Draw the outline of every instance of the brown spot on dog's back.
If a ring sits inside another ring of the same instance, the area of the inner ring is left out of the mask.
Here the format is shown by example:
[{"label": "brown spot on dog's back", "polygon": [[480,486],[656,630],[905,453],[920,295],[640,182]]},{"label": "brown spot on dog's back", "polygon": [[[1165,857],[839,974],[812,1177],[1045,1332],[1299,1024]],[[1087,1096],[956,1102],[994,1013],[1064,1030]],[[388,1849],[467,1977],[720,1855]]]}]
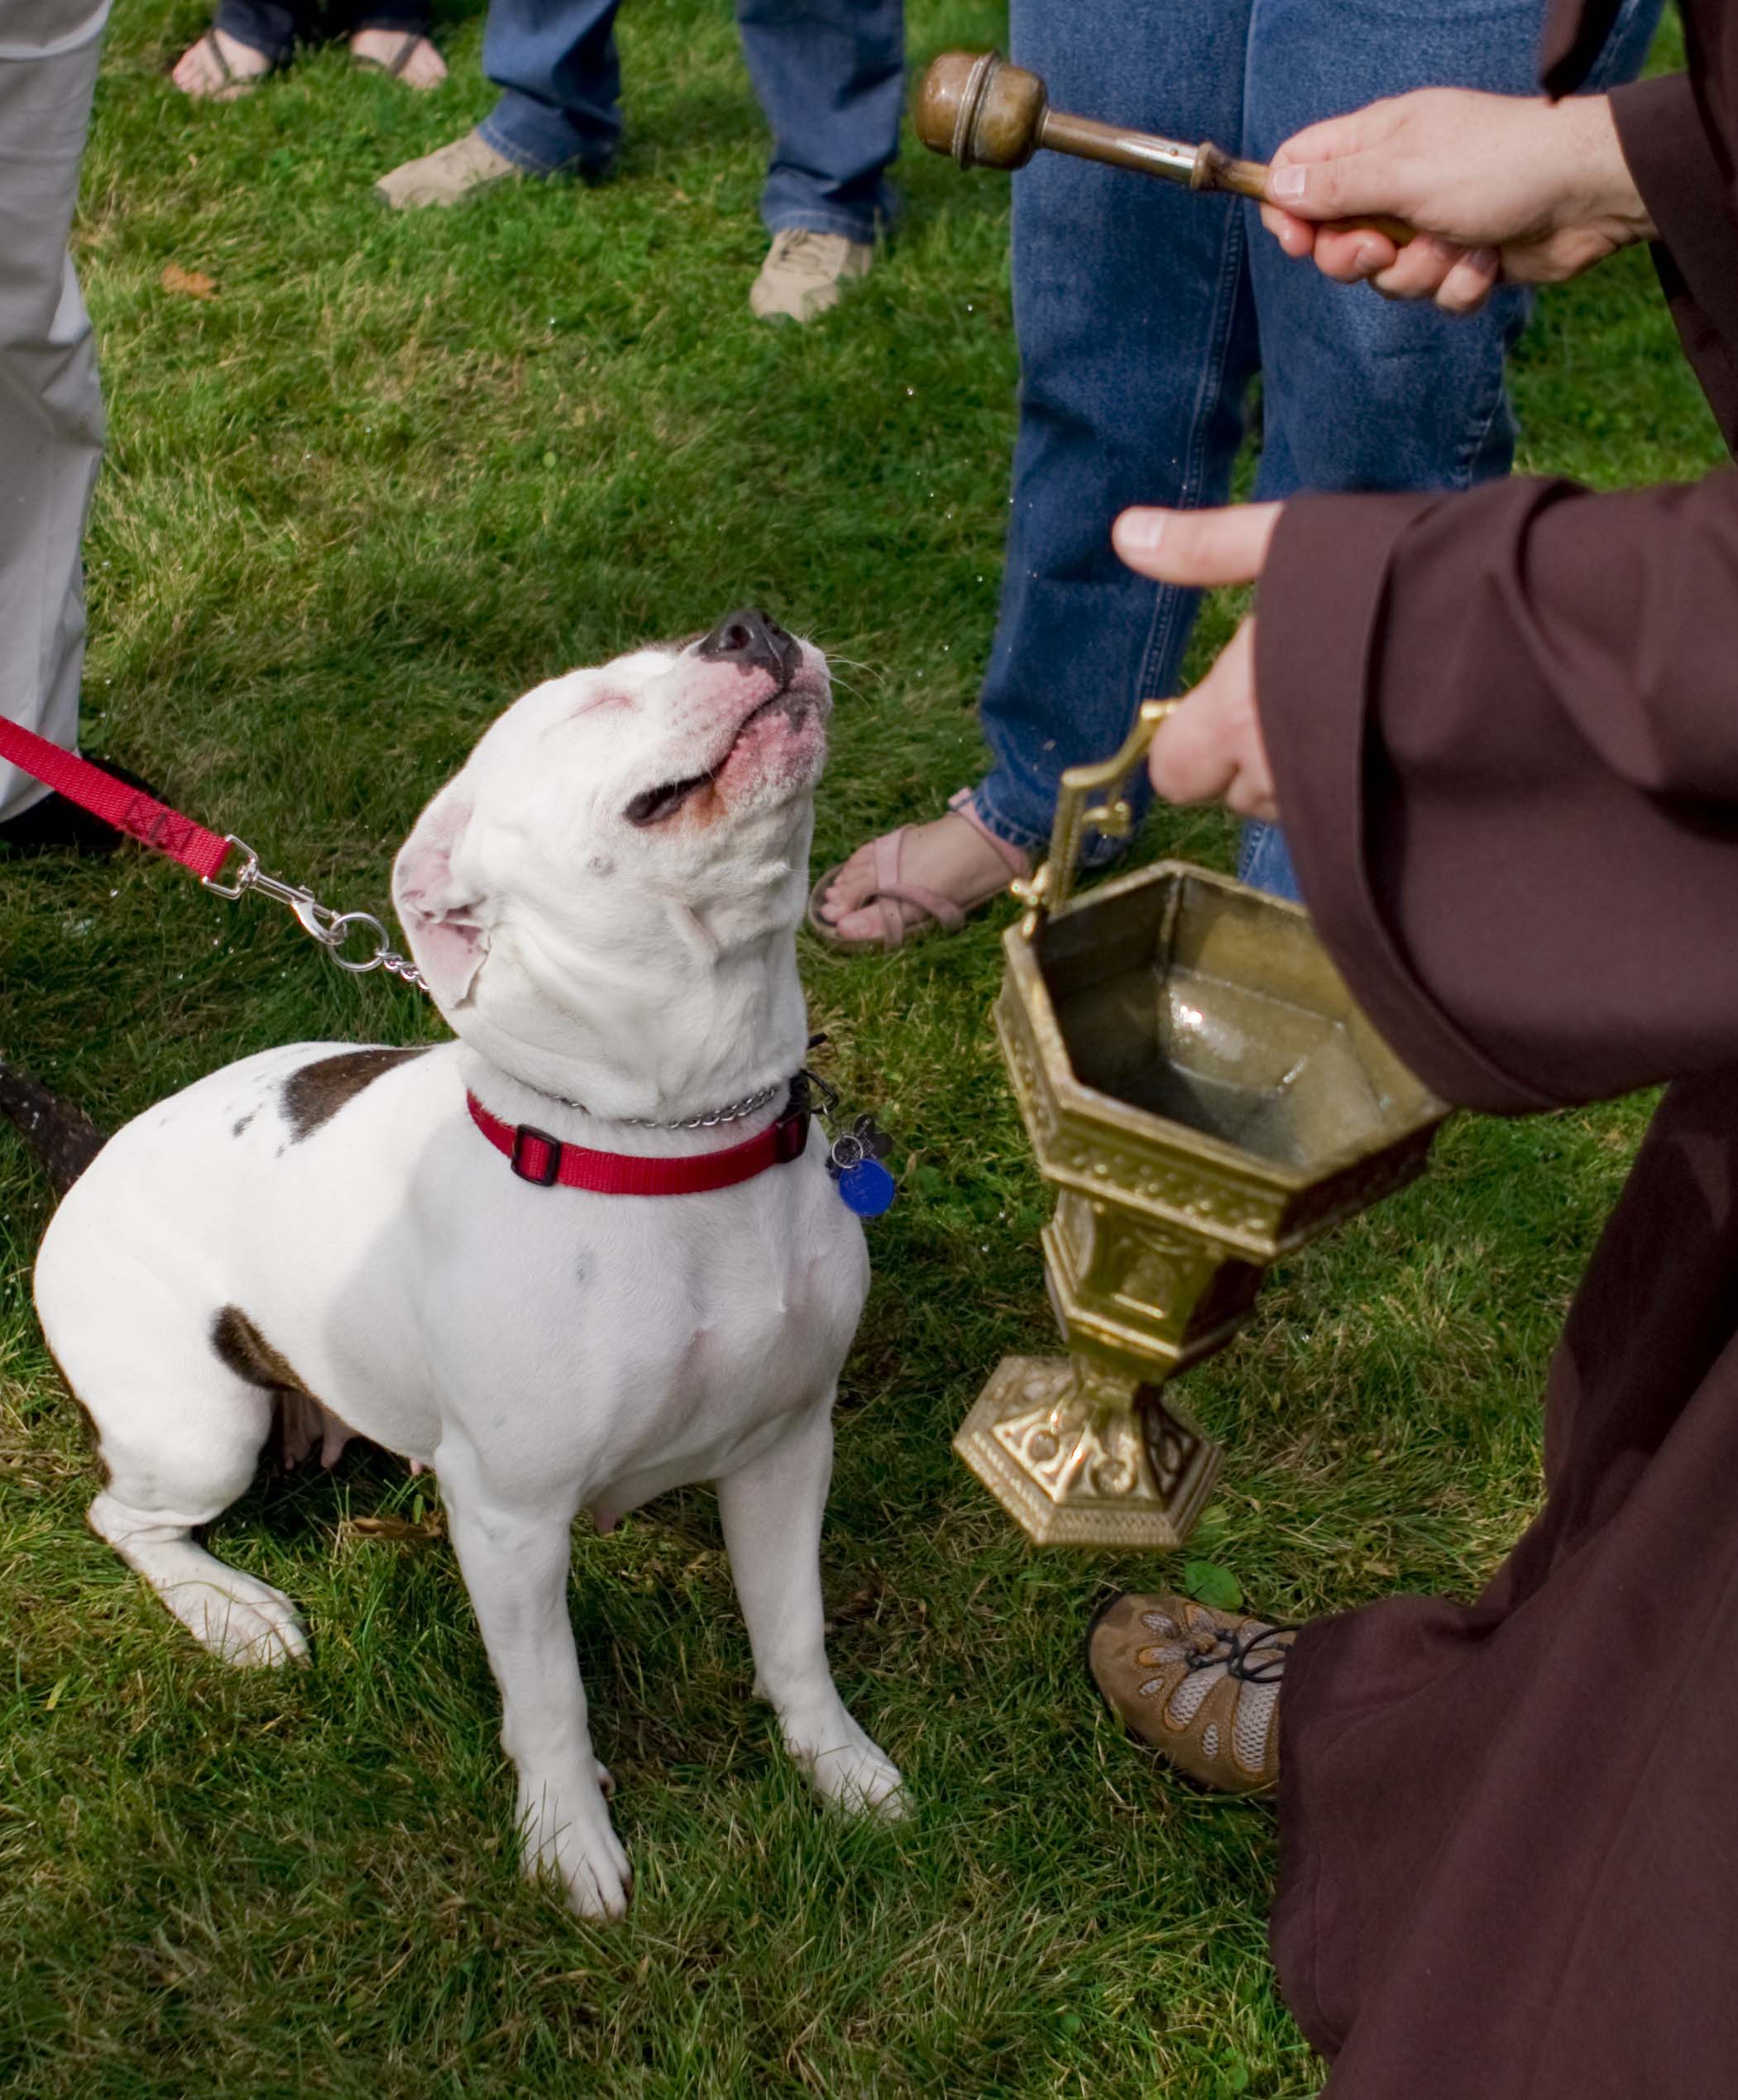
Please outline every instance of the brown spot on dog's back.
[{"label": "brown spot on dog's back", "polygon": [[267,1342],[252,1322],[237,1308],[231,1304],[220,1309],[213,1323],[212,1339],[213,1348],[225,1366],[244,1381],[269,1392],[291,1391],[311,1399],[315,1398],[285,1358]]},{"label": "brown spot on dog's back", "polygon": [[340,1052],[301,1067],[283,1083],[282,1107],[294,1142],[300,1141],[329,1120],[345,1104],[385,1073],[425,1053],[429,1045],[400,1048],[366,1048]]}]

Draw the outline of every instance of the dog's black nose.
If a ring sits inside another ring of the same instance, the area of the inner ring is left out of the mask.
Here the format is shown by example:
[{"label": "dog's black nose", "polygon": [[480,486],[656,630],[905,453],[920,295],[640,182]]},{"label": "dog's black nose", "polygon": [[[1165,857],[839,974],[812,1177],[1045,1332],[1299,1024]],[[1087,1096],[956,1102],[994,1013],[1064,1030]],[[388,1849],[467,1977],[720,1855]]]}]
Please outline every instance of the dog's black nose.
[{"label": "dog's black nose", "polygon": [[792,677],[799,658],[798,645],[785,630],[763,612],[749,607],[729,613],[698,644],[697,653],[702,658],[736,663],[746,670],[761,669],[786,682]]}]

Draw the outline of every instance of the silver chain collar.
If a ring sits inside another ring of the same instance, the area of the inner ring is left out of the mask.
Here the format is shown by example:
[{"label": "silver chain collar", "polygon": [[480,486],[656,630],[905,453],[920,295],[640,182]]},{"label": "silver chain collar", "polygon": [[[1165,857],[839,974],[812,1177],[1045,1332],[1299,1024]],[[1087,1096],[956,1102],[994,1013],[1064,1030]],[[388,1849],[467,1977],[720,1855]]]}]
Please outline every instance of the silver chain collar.
[{"label": "silver chain collar", "polygon": [[700,1116],[671,1121],[633,1117],[617,1119],[632,1127],[679,1131],[709,1129],[740,1121],[770,1103],[788,1082],[776,1082],[728,1105]]},{"label": "silver chain collar", "polygon": [[[665,1120],[634,1117],[613,1117],[606,1120],[630,1127],[673,1131],[692,1131],[717,1127],[742,1120],[771,1102],[788,1082],[773,1083],[737,1101],[704,1114],[683,1119]],[[545,1097],[580,1113],[592,1114],[585,1104],[551,1094]]]}]

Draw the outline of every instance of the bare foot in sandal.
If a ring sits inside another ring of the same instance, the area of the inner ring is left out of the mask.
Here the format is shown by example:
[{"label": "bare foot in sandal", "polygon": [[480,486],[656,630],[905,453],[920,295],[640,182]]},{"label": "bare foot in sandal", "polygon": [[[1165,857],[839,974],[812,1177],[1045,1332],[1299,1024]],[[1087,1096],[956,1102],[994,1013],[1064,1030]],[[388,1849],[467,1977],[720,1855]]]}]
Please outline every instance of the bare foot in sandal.
[{"label": "bare foot in sandal", "polygon": [[428,37],[415,33],[383,28],[362,28],[349,37],[349,50],[359,65],[386,71],[414,90],[427,91],[438,86],[447,78],[448,68],[438,50]]},{"label": "bare foot in sandal", "polygon": [[226,31],[213,26],[186,49],[171,71],[174,84],[189,97],[227,103],[246,94],[276,68],[265,52],[242,43]]},{"label": "bare foot in sandal", "polygon": [[966,915],[1002,893],[1013,878],[1031,872],[1028,855],[988,834],[970,809],[969,792],[951,799],[947,814],[929,823],[907,827],[866,844],[816,886],[810,919],[816,932],[834,945],[892,949],[922,929],[958,930]]}]

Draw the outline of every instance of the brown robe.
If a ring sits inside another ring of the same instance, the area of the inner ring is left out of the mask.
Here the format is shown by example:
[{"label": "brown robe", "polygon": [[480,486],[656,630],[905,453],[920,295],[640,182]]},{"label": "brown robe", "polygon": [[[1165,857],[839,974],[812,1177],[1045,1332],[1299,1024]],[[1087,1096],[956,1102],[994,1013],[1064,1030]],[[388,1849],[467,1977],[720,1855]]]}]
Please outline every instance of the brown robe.
[{"label": "brown robe", "polygon": [[[1474,1606],[1404,1596],[1305,1629],[1289,1665],[1281,1708],[1281,1882],[1271,1936],[1283,1992],[1312,2043],[1332,2059],[1330,2100],[1732,2100],[1738,2093],[1738,473],[1721,471],[1697,486],[1594,495],[1562,483],[1518,481],[1456,496],[1313,497],[1287,505],[1259,591],[1257,686],[1282,816],[1309,906],[1349,982],[1399,1053],[1449,1099],[1514,1114],[1672,1081],[1574,1303],[1547,1383],[1545,1509]],[[1662,235],[1656,258],[1685,344],[1731,443],[1738,442],[1738,7],[1688,0],[1691,74],[1617,93],[1623,147]],[[1602,39],[1616,0],[1565,0],[1552,17],[1543,77],[1553,93],[1573,86]]]}]

